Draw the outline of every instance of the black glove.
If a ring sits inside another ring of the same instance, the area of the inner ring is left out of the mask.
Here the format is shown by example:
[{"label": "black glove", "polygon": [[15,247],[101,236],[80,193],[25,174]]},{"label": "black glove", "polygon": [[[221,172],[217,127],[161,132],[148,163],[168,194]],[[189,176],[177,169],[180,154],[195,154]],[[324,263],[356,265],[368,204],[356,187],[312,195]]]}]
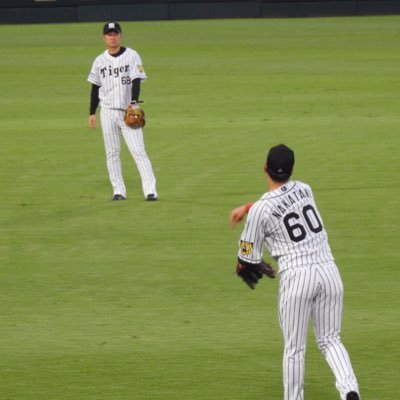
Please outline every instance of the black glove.
[{"label": "black glove", "polygon": [[272,266],[268,263],[267,263],[262,260],[259,264],[255,264],[247,263],[239,259],[236,268],[236,274],[243,279],[243,280],[251,289],[255,289],[255,287],[259,280],[265,275],[271,278],[275,278],[276,273]]}]

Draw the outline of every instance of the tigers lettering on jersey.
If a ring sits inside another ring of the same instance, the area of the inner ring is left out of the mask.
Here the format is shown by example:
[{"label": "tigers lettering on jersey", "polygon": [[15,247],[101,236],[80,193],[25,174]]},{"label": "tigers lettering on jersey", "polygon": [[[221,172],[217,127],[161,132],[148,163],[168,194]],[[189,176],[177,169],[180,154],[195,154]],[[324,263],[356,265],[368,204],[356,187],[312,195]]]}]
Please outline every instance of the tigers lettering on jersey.
[{"label": "tigers lettering on jersey", "polygon": [[112,57],[107,50],[96,58],[92,66],[88,79],[88,81],[100,87],[99,92],[100,106],[104,108],[125,110],[132,99],[132,80],[139,78],[142,83],[147,77],[144,70],[142,61],[138,53],[132,49],[126,48],[124,52],[116,57]]},{"label": "tigers lettering on jersey", "polygon": [[116,68],[112,68],[111,64],[107,67],[101,68],[100,71],[101,74],[104,79],[107,75],[109,76],[113,76],[116,78],[118,78],[119,77],[121,73],[128,72],[129,70],[129,65],[121,66]]}]

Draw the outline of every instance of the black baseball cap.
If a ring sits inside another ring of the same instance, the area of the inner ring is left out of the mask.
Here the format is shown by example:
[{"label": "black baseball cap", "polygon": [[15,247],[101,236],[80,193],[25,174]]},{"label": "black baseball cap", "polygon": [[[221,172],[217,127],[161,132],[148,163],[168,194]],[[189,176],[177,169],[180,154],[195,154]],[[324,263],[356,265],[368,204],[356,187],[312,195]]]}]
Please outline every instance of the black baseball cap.
[{"label": "black baseball cap", "polygon": [[290,148],[283,144],[279,144],[279,145],[272,147],[269,151],[266,162],[267,164],[267,172],[272,179],[279,182],[283,182],[287,181],[290,177],[292,173],[295,160],[294,153]]},{"label": "black baseball cap", "polygon": [[103,34],[106,34],[110,32],[122,33],[122,30],[120,24],[116,22],[109,22],[105,24],[103,28]]}]

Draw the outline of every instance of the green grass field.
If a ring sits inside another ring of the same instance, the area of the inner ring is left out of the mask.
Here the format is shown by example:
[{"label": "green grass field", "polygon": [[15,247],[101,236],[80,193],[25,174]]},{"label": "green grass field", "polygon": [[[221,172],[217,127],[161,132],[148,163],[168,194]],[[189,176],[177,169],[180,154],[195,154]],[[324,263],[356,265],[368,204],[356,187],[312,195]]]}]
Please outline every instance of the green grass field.
[{"label": "green grass field", "polygon": [[[147,119],[145,142],[157,176],[160,201],[153,203],[144,202],[136,167],[124,147],[123,164],[129,199],[124,202],[110,202],[112,194],[107,175],[101,132],[87,129],[90,85],[86,81],[94,57],[103,51],[101,23],[0,26],[1,59],[0,136],[1,193],[0,259],[0,399],[5,400],[222,400],[282,400],[281,367],[282,341],[277,314],[278,281],[262,281],[256,291],[250,291],[233,273],[240,229],[229,229],[227,218],[232,207],[257,198],[266,190],[262,167],[268,147],[283,142],[296,150],[296,169],[294,177],[312,184],[345,285],[345,308],[342,337],[350,353],[364,400],[399,399],[399,270],[400,16],[383,17],[136,22],[122,22],[124,44],[140,51],[149,79],[141,88]],[[339,399],[329,367],[317,350],[311,329],[306,361],[306,400]]]}]

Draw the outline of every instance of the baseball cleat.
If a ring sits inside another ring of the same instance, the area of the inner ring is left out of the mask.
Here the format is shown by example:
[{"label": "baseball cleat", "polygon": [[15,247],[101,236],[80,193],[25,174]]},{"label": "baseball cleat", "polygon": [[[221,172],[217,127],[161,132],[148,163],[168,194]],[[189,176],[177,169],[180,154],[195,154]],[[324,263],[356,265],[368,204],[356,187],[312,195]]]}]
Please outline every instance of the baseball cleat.
[{"label": "baseball cleat", "polygon": [[120,194],[115,194],[112,199],[113,200],[125,200],[126,198]]},{"label": "baseball cleat", "polygon": [[360,400],[360,398],[357,392],[352,391],[348,393],[347,392],[346,399],[347,400]]},{"label": "baseball cleat", "polygon": [[149,194],[148,196],[147,194],[146,200],[149,201],[156,201],[157,199],[156,195],[154,194]]}]

